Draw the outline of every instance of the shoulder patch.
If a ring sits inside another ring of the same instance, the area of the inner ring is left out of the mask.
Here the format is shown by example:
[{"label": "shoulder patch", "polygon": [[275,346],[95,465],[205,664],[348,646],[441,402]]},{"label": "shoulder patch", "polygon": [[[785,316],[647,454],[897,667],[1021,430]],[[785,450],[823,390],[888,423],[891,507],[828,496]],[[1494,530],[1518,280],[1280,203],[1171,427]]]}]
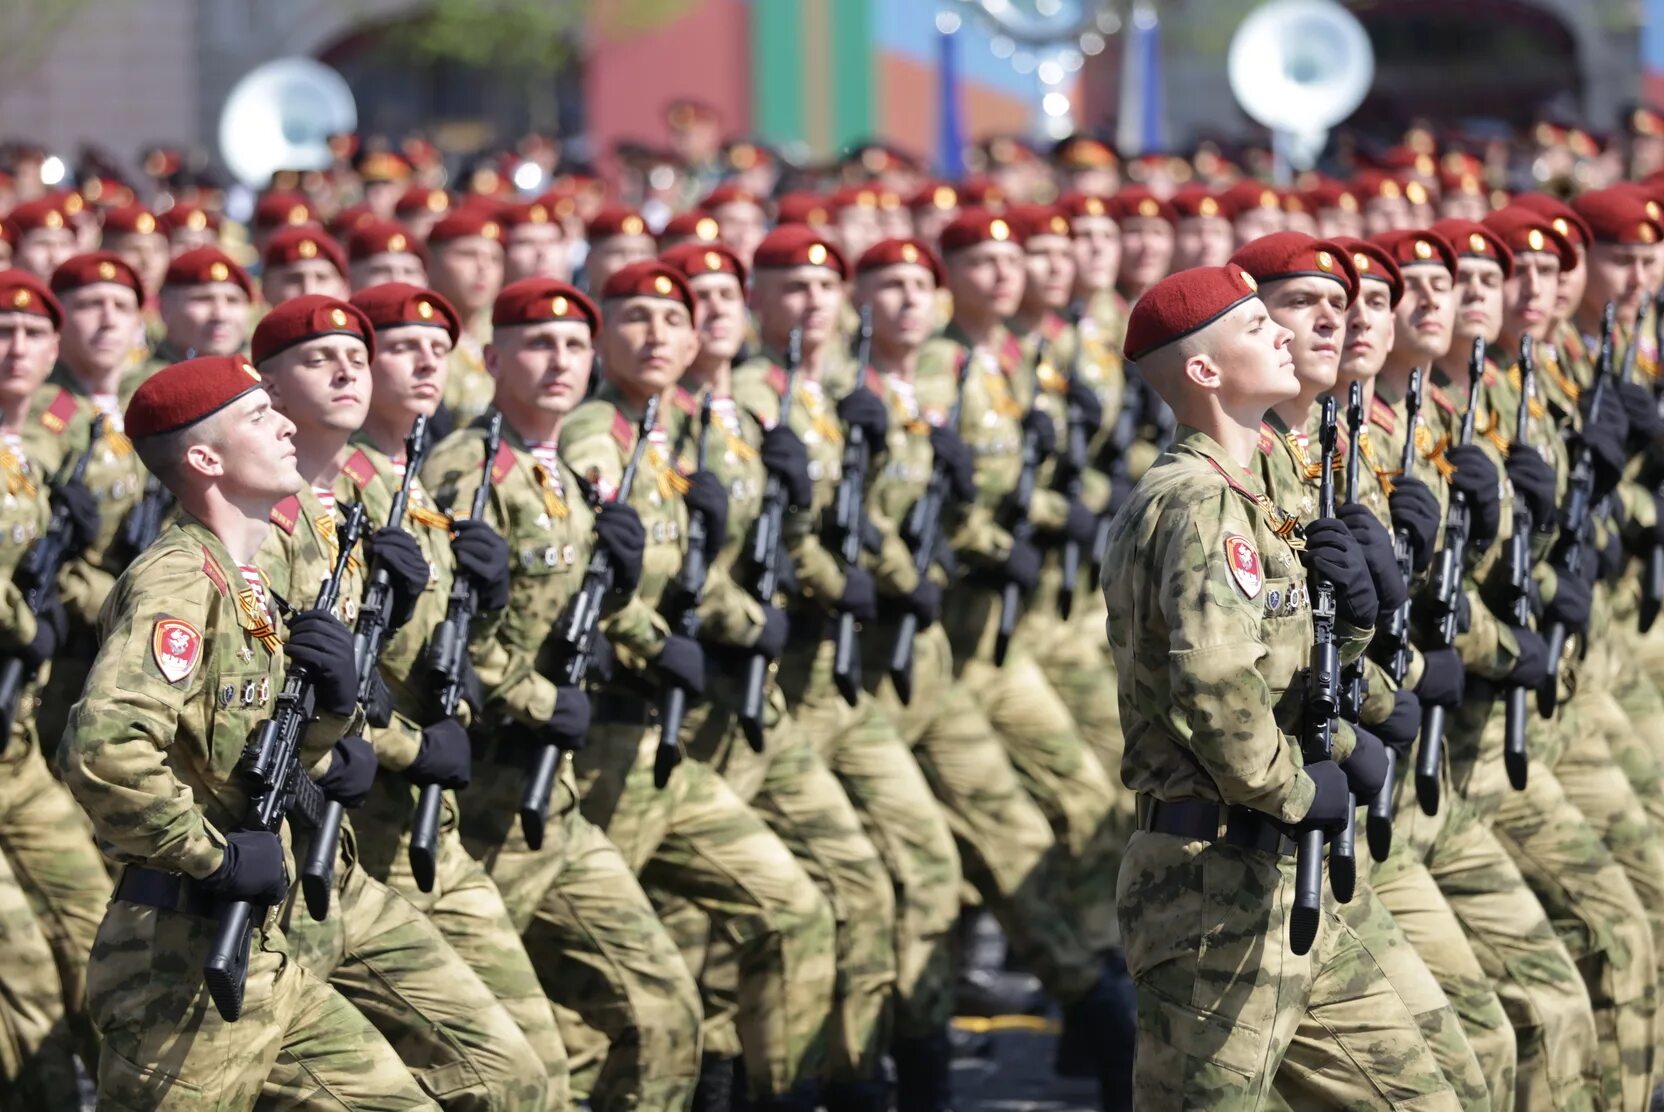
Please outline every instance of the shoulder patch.
[{"label": "shoulder patch", "polygon": [[153,627],[152,644],[153,657],[164,678],[170,683],[176,684],[190,675],[201,659],[203,644],[202,634],[190,623],[181,618],[159,618]]},{"label": "shoulder patch", "polygon": [[1258,449],[1262,454],[1271,455],[1276,445],[1277,439],[1273,430],[1268,426],[1262,423],[1259,429],[1258,442]]},{"label": "shoulder patch", "polygon": [[1453,414],[1457,411],[1457,407],[1453,400],[1437,385],[1429,384],[1429,394],[1434,402],[1442,409]]},{"label": "shoulder patch", "polygon": [[492,483],[500,483],[507,475],[513,467],[515,462],[515,452],[505,440],[499,442],[498,450],[492,464]]},{"label": "shoulder patch", "polygon": [[633,423],[620,411],[615,410],[611,428],[612,436],[624,451],[629,452],[633,446],[635,427]]},{"label": "shoulder patch", "polygon": [[787,386],[787,375],[784,369],[778,366],[771,366],[768,372],[767,379],[775,393],[783,395]]},{"label": "shoulder patch", "polygon": [[1224,543],[1227,565],[1237,586],[1249,600],[1259,596],[1264,581],[1257,549],[1251,539],[1240,534],[1231,534],[1226,536]]},{"label": "shoulder patch", "polygon": [[699,404],[685,388],[678,386],[673,396],[673,404],[685,414],[689,416],[695,416],[699,410]]},{"label": "shoulder patch", "polygon": [[298,523],[301,512],[301,505],[297,496],[291,495],[280,502],[273,508],[270,514],[270,520],[286,533],[292,535]]},{"label": "shoulder patch", "polygon": [[229,597],[229,587],[227,579],[223,570],[210,552],[204,547],[202,571],[205,576],[214,585],[221,597]]},{"label": "shoulder patch", "polygon": [[1397,416],[1392,407],[1377,395],[1372,395],[1370,411],[1370,422],[1379,427],[1389,434],[1395,432]]},{"label": "shoulder patch", "polygon": [[342,471],[349,476],[360,490],[366,488],[375,478],[376,470],[373,462],[362,449],[356,449],[342,467]]},{"label": "shoulder patch", "polygon": [[66,388],[60,387],[57,394],[41,416],[40,423],[53,433],[62,433],[76,412],[77,404],[75,396]]}]

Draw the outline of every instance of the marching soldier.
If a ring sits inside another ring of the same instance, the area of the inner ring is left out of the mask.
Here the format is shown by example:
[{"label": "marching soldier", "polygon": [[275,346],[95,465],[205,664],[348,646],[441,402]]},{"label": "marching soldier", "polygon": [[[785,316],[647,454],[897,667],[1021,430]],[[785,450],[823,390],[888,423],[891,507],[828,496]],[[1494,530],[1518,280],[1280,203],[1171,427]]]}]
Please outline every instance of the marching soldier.
[{"label": "marching soldier", "polygon": [[455,307],[464,327],[452,353],[444,403],[459,426],[472,420],[487,410],[494,387],[484,365],[484,345],[489,342],[492,305],[503,284],[502,226],[484,206],[464,206],[443,215],[432,227],[425,240],[432,260],[428,269],[431,287]]},{"label": "marching soldier", "polygon": [[390,221],[367,221],[354,229],[347,241],[348,270],[354,292],[386,283],[402,283],[423,287],[427,285],[427,250],[404,225]]},{"label": "marching soldier", "polygon": [[159,310],[165,333],[142,366],[128,372],[121,384],[122,396],[130,396],[140,382],[161,368],[198,355],[228,355],[243,351],[248,340],[255,287],[248,273],[219,248],[211,246],[191,249],[176,256],[169,265],[159,299]]}]

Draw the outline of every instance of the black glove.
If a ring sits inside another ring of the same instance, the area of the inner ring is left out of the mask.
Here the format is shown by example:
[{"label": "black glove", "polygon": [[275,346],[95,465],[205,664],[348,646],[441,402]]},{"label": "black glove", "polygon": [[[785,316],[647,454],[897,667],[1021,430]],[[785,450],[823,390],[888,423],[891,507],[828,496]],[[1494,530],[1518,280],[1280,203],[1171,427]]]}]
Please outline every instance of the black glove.
[{"label": "black glove", "polygon": [[833,605],[837,610],[853,614],[860,621],[870,621],[877,617],[876,585],[871,574],[864,569],[857,567],[851,567],[844,570],[845,585],[842,593]]},{"label": "black glove", "polygon": [[1606,532],[1605,542],[1599,547],[1594,560],[1585,561],[1591,584],[1598,578],[1614,584],[1620,579],[1627,564],[1627,553],[1624,546],[1621,531],[1609,528]]},{"label": "black glove", "polygon": [[581,748],[591,723],[591,704],[588,696],[582,687],[561,685],[556,687],[556,705],[545,727],[548,733],[566,748],[575,750]]},{"label": "black glove", "polygon": [[1042,562],[1040,553],[1032,544],[1020,541],[1013,541],[1012,547],[1003,567],[1003,574],[1006,579],[1017,584],[1020,592],[1025,595],[1030,593],[1037,587]]},{"label": "black glove", "polygon": [[1655,490],[1652,496],[1654,504],[1655,521],[1650,533],[1650,543],[1654,545],[1664,545],[1664,492]]},{"label": "black glove", "polygon": [[1386,745],[1394,750],[1401,756],[1408,752],[1421,728],[1422,714],[1421,701],[1413,691],[1401,688],[1394,693],[1394,706],[1387,719],[1379,723],[1371,723],[1368,728]]},{"label": "black glove", "polygon": [[362,737],[346,736],[337,741],[332,750],[332,759],[328,768],[315,782],[326,797],[349,809],[357,808],[365,801],[372,787],[378,767],[377,757],[371,744]]},{"label": "black glove", "polygon": [[1539,452],[1525,445],[1517,445],[1511,451],[1506,464],[1506,472],[1518,496],[1523,499],[1535,527],[1540,530],[1556,521],[1555,474]]},{"label": "black glove", "polygon": [[1519,646],[1519,655],[1513,668],[1505,681],[1511,685],[1533,688],[1541,686],[1548,676],[1548,656],[1546,643],[1534,630],[1521,626],[1510,626]]},{"label": "black glove", "polygon": [[1338,517],[1347,527],[1361,547],[1377,597],[1377,624],[1386,616],[1397,610],[1408,598],[1408,590],[1398,566],[1391,538],[1386,529],[1366,507],[1358,503],[1344,503],[1337,511]]},{"label": "black glove", "polygon": [[1547,622],[1560,622],[1573,632],[1584,630],[1588,625],[1592,603],[1592,585],[1583,576],[1575,574],[1561,564],[1554,567],[1556,574],[1556,589],[1553,599],[1544,605],[1544,617]]},{"label": "black glove", "polygon": [[393,594],[390,629],[400,628],[409,620],[419,596],[429,582],[430,570],[414,537],[397,526],[386,526],[375,531],[364,542],[372,567],[381,567],[387,571]]},{"label": "black glove", "polygon": [[1638,454],[1652,444],[1664,431],[1664,421],[1659,414],[1657,402],[1650,390],[1640,384],[1632,382],[1619,382],[1618,387],[1618,398],[1628,426],[1626,442],[1630,454]]},{"label": "black glove", "polygon": [[245,901],[262,906],[278,905],[286,899],[290,885],[286,871],[281,841],[277,834],[262,830],[240,830],[227,833],[224,857],[213,873],[196,883],[207,893],[228,901]]},{"label": "black glove", "polygon": [[787,424],[781,422],[762,432],[760,457],[766,469],[781,481],[790,505],[806,509],[813,500],[813,486],[809,471],[808,453],[805,444]]},{"label": "black glove", "polygon": [[697,641],[685,636],[673,634],[668,636],[658,656],[654,658],[652,664],[665,679],[695,695],[704,694],[704,652]]},{"label": "black glove", "polygon": [[364,708],[366,721],[372,726],[385,727],[391,723],[394,710],[394,702],[393,697],[378,666],[371,673],[364,696]]},{"label": "black glove", "polygon": [[100,517],[97,502],[91,491],[81,481],[67,480],[51,490],[50,501],[54,509],[61,507],[67,512],[70,528],[70,555],[78,555],[86,550],[97,538],[100,527]]},{"label": "black glove", "polygon": [[638,514],[632,507],[620,502],[606,502],[601,508],[595,519],[595,541],[597,547],[607,552],[613,573],[612,590],[622,594],[632,594],[639,583],[645,542],[645,530]]},{"label": "black glove", "polygon": [[[1589,450],[1594,467],[1595,482],[1593,492],[1596,499],[1602,498],[1617,486],[1628,458],[1628,421],[1621,405],[1608,398],[1603,403],[1596,418],[1590,421],[1585,404],[1585,419],[1578,441]],[[1585,394],[1586,399],[1593,397],[1594,391]]]},{"label": "black glove", "polygon": [[1077,378],[1069,382],[1066,392],[1066,401],[1077,413],[1089,439],[1103,425],[1104,413],[1103,405],[1097,394],[1087,383]]},{"label": "black glove", "polygon": [[1449,480],[1453,489],[1462,493],[1470,510],[1470,543],[1477,549],[1482,549],[1494,540],[1500,527],[1501,511],[1498,473],[1492,461],[1478,445],[1457,445],[1447,451],[1446,458],[1457,469]]},{"label": "black glove", "polygon": [[888,418],[883,401],[873,392],[864,386],[858,386],[838,401],[836,409],[839,420],[847,428],[860,428],[870,451],[881,451],[887,434]]},{"label": "black glove", "polygon": [[765,605],[763,629],[751,647],[756,652],[771,660],[779,658],[784,650],[789,632],[789,620],[785,612],[779,608],[771,605]]},{"label": "black glove", "polygon": [[927,628],[939,619],[943,595],[942,588],[927,577],[921,577],[915,589],[901,600],[906,609],[915,615],[921,628]]},{"label": "black glove", "polygon": [[975,501],[976,495],[974,469],[971,452],[956,431],[946,426],[932,426],[929,435],[936,462],[941,464],[948,480],[948,495],[955,501],[968,504]]},{"label": "black glove", "polygon": [[1420,703],[1452,708],[1460,705],[1465,694],[1465,668],[1456,649],[1451,646],[1426,651],[1423,657],[1423,672],[1415,690]]},{"label": "black glove", "polygon": [[1335,588],[1337,614],[1342,621],[1359,628],[1373,627],[1378,609],[1378,601],[1364,552],[1344,522],[1334,518],[1318,518],[1305,527],[1306,545],[1302,557],[1310,571],[1328,580]]},{"label": "black glove", "polygon": [[702,513],[706,531],[705,554],[707,561],[714,561],[721,550],[726,533],[728,510],[728,495],[722,481],[711,471],[701,470],[689,475],[689,487],[682,497],[690,513],[697,512]]},{"label": "black glove", "polygon": [[1032,408],[1025,412],[1021,421],[1021,427],[1024,433],[1033,432],[1038,453],[1042,460],[1056,453],[1057,433],[1055,423],[1049,414],[1038,408]]},{"label": "black glove", "polygon": [[470,783],[472,751],[466,731],[455,718],[444,718],[423,729],[418,756],[404,772],[405,779],[419,786],[434,784],[447,789],[463,789]]},{"label": "black glove", "polygon": [[473,519],[455,521],[453,528],[455,534],[451,546],[458,573],[466,576],[477,595],[479,608],[482,612],[502,609],[508,602],[510,581],[509,550],[506,541],[485,522]]},{"label": "black glove", "polygon": [[1389,497],[1389,508],[1395,529],[1403,530],[1408,537],[1413,571],[1418,573],[1426,570],[1432,561],[1441,518],[1441,511],[1437,498],[1427,486],[1418,479],[1406,477],[1396,480],[1393,492]]},{"label": "black glove", "polygon": [[319,709],[340,716],[350,715],[355,707],[358,686],[352,632],[327,611],[312,609],[297,614],[290,624],[284,651],[289,660],[304,667],[311,678]]},{"label": "black glove", "polygon": [[1300,829],[1340,830],[1345,824],[1353,801],[1347,774],[1333,760],[1324,760],[1305,764],[1304,771],[1314,782],[1316,790],[1307,814],[1296,826]]},{"label": "black glove", "polygon": [[1095,537],[1098,517],[1079,501],[1075,500],[1069,504],[1066,518],[1059,531],[1061,538],[1065,540],[1071,540],[1085,548],[1089,549]]},{"label": "black glove", "polygon": [[56,590],[47,592],[35,614],[37,631],[32,641],[18,651],[17,655],[27,670],[32,671],[37,670],[54,656],[67,635],[67,614]]},{"label": "black glove", "polygon": [[1354,795],[1360,800],[1368,800],[1374,798],[1384,784],[1387,771],[1386,749],[1381,739],[1363,727],[1353,724],[1353,730],[1357,741],[1352,752],[1340,766]]}]

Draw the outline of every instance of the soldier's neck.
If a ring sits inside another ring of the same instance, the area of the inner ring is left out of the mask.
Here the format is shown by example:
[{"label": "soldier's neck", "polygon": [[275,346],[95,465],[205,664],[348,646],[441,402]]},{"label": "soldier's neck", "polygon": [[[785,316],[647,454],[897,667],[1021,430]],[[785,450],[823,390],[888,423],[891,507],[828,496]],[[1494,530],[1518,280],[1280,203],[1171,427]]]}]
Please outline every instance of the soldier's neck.
[{"label": "soldier's neck", "polygon": [[550,414],[538,409],[533,409],[528,412],[516,412],[499,405],[506,425],[524,442],[530,444],[552,444],[557,442],[565,414]]},{"label": "soldier's neck", "polygon": [[887,377],[895,377],[905,380],[912,380],[917,363],[918,347],[914,345],[885,345],[875,336],[870,356],[870,363],[873,369]]},{"label": "soldier's neck", "polygon": [[1180,424],[1187,425],[1209,436],[1223,448],[1228,457],[1247,470],[1258,453],[1260,425],[1264,412],[1230,413],[1211,405],[1204,409],[1198,407],[1198,411],[1174,407],[1175,417]]},{"label": "soldier's neck", "polygon": [[211,486],[206,489],[178,491],[176,495],[182,510],[199,520],[225,547],[228,553],[238,564],[253,565],[270,528],[269,516],[276,502],[266,494],[250,500],[240,499],[216,486]]},{"label": "soldier's neck", "polygon": [[1047,307],[1043,304],[1025,304],[1021,305],[1009,321],[1009,325],[1014,332],[1025,335],[1036,331],[1041,325],[1045,318]]},{"label": "soldier's neck", "polygon": [[330,487],[340,471],[341,458],[347,446],[348,434],[339,434],[334,430],[297,430],[293,440],[296,451],[296,465],[304,480],[314,488]]},{"label": "soldier's neck", "polygon": [[991,347],[998,338],[1002,323],[997,315],[977,316],[963,312],[953,317],[952,324],[975,347]]},{"label": "soldier's neck", "polygon": [[366,437],[377,450],[390,459],[397,459],[403,451],[404,441],[415,421],[414,415],[401,412],[379,414],[372,408],[360,432]]},{"label": "soldier's neck", "polygon": [[682,376],[682,385],[692,393],[697,393],[709,387],[713,397],[728,397],[731,392],[732,360],[727,358],[706,356],[702,353]]},{"label": "soldier's neck", "polygon": [[1301,394],[1292,399],[1271,408],[1291,430],[1304,430],[1307,422],[1318,397],[1329,389],[1301,380]]},{"label": "soldier's neck", "polygon": [[85,368],[77,365],[65,355],[62,360],[63,368],[91,395],[113,395],[117,393],[123,369],[119,366],[108,370]]},{"label": "soldier's neck", "polygon": [[[828,354],[832,349],[830,344],[818,342],[812,344],[806,337],[801,341],[799,373],[802,378],[813,381],[821,377]],[[764,338],[764,345],[769,351],[780,353],[779,360],[783,366],[789,347],[789,336],[785,338]]]},{"label": "soldier's neck", "polygon": [[1395,354],[1389,356],[1378,377],[1388,392],[1397,398],[1407,397],[1410,378],[1416,367],[1426,365],[1413,358],[1400,358]]}]

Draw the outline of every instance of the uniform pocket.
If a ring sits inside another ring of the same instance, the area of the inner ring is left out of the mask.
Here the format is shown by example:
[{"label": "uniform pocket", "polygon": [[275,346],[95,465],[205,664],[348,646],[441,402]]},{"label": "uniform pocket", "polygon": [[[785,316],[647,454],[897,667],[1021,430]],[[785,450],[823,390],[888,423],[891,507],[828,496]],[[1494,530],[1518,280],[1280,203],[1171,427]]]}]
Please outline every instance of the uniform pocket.
[{"label": "uniform pocket", "polygon": [[1171,1048],[1186,1059],[1209,1063],[1248,1080],[1260,1074],[1267,1057],[1269,1034],[1236,1018],[1175,1001],[1141,983],[1136,994],[1138,1023],[1141,1036]]}]

